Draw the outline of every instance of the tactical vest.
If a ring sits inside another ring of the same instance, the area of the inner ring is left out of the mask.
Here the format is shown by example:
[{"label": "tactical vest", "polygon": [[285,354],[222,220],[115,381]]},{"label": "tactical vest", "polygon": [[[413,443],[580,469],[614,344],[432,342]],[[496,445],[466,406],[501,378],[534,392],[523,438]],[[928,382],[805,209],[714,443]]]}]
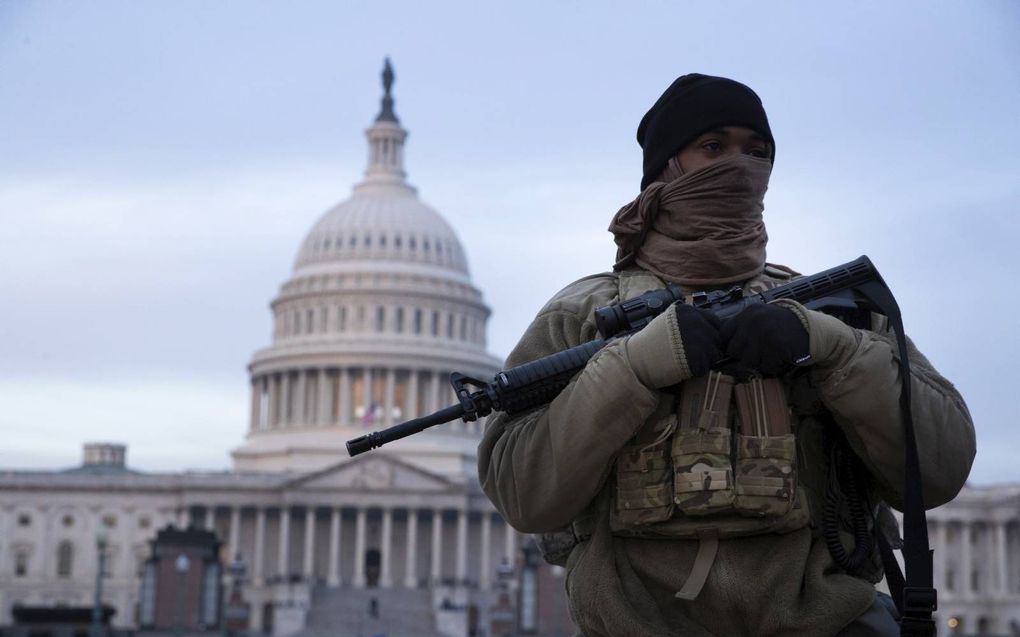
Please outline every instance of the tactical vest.
[{"label": "tactical vest", "polygon": [[[610,527],[615,535],[685,539],[726,538],[794,531],[809,523],[807,499],[798,487],[797,444],[785,384],[779,379],[752,378],[742,382],[724,374],[713,372],[681,383],[679,393],[664,393],[657,410],[617,456],[610,499]],[[627,270],[618,275],[621,302],[666,285],[654,275],[641,270]],[[771,265],[763,273],[743,286],[745,295],[760,292],[790,280],[792,273]]]}]

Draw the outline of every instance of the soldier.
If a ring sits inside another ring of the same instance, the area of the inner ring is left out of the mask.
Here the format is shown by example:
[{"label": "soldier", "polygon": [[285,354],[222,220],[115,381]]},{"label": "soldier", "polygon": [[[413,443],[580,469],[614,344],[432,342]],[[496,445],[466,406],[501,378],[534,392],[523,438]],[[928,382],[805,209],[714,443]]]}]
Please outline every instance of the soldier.
[{"label": "soldier", "polygon": [[[556,556],[567,568],[567,590],[574,621],[586,637],[689,635],[899,635],[890,597],[875,595],[883,570],[872,540],[879,529],[889,529],[887,505],[902,509],[904,458],[895,339],[882,316],[870,314],[861,328],[789,301],[750,307],[723,325],[706,312],[678,303],[636,334],[619,339],[599,352],[552,403],[513,417],[498,413],[490,418],[478,454],[482,487],[506,520],[519,531],[568,540]],[[619,250],[613,272],[581,278],[555,295],[538,314],[506,362],[515,366],[596,338],[593,310],[675,282],[686,292],[742,286],[747,295],[784,283],[797,276],[791,269],[766,263],[763,200],[775,155],[775,143],[760,99],[750,88],[729,79],[693,74],[677,78],[642,119],[636,134],[644,156],[641,194],[617,213],[610,226]],[[961,396],[909,342],[912,401],[925,504],[929,509],[951,500],[965,483],[975,452],[974,426]]]}]

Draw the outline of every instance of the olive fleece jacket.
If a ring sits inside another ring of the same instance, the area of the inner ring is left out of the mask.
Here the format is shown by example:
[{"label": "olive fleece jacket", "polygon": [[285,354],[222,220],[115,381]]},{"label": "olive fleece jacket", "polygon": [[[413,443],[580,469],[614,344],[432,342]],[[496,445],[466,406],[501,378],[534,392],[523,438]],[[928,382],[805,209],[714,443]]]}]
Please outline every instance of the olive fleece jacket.
[{"label": "olive fleece jacket", "polygon": [[[824,432],[837,425],[870,474],[869,496],[902,507],[903,434],[898,403],[899,373],[893,338],[889,333],[854,329],[830,317],[791,305],[809,331],[813,365],[790,392],[797,431],[799,487],[808,499],[813,524],[791,532],[722,540],[703,589],[693,602],[675,598],[691,570],[698,547],[698,540],[627,537],[611,533],[608,510],[615,457],[669,395],[656,388],[688,378],[675,321],[655,320],[646,334],[620,338],[601,350],[549,405],[512,417],[502,413],[490,416],[478,454],[481,486],[506,520],[520,532],[543,533],[560,529],[582,515],[593,521],[591,536],[572,550],[567,561],[566,587],[575,621],[585,636],[656,637],[666,635],[834,635],[868,608],[875,596],[874,584],[883,576],[876,556],[870,572],[855,578],[834,565],[817,528],[825,482]],[[961,396],[910,343],[912,401],[926,506],[932,508],[951,500],[965,483],[975,452],[974,426]],[[562,290],[540,311],[508,359],[507,366],[515,366],[596,338],[593,310],[619,300],[618,274],[606,273],[585,277]]]}]

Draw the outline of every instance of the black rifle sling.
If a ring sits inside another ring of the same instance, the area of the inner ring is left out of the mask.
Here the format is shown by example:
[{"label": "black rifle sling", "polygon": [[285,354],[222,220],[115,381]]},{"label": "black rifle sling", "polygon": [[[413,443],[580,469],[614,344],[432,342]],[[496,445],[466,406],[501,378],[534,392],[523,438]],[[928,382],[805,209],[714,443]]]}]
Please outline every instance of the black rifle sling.
[{"label": "black rifle sling", "polygon": [[890,321],[897,340],[901,381],[900,408],[903,422],[905,458],[904,473],[904,541],[903,552],[906,576],[901,573],[891,548],[882,533],[878,533],[879,545],[888,585],[900,615],[901,635],[905,637],[930,637],[935,635],[935,627],[932,615],[937,608],[937,592],[933,585],[932,554],[929,545],[928,530],[922,490],[920,466],[911,408],[911,382],[907,343],[899,307],[889,289],[881,281],[871,281],[859,286],[858,290],[871,301]]}]

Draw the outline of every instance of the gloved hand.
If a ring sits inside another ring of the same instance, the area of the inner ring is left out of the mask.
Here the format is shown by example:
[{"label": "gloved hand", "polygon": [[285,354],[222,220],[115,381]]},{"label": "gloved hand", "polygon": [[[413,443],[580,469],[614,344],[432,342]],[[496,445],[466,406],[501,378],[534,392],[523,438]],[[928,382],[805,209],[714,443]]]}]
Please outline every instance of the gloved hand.
[{"label": "gloved hand", "polygon": [[646,327],[628,338],[624,347],[632,368],[640,381],[649,387],[660,388],[669,386],[708,372],[714,363],[723,357],[719,332],[720,321],[709,312],[680,303],[675,304],[651,321]]},{"label": "gloved hand", "polygon": [[679,330],[688,367],[692,377],[697,377],[708,373],[716,362],[723,358],[723,341],[720,332],[722,321],[711,312],[681,303],[672,305],[676,313]]},{"label": "gloved hand", "polygon": [[719,332],[726,352],[737,364],[754,370],[766,376],[777,376],[794,364],[802,364],[810,360],[810,342],[808,333],[797,314],[784,307],[768,304],[750,305],[734,317],[725,322]]}]

